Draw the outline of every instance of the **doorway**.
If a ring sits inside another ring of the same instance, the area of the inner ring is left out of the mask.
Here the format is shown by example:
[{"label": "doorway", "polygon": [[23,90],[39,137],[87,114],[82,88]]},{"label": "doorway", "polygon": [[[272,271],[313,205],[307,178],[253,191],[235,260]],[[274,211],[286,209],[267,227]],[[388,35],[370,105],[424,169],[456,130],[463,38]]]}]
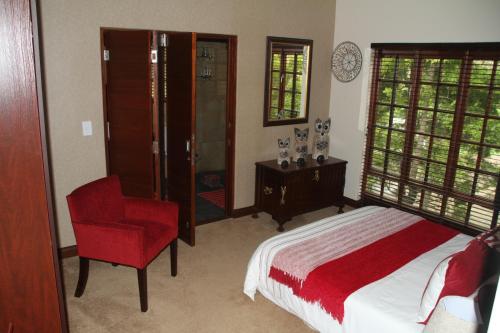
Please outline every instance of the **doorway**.
[{"label": "doorway", "polygon": [[226,201],[227,192],[227,164],[226,137],[228,97],[228,61],[229,43],[227,39],[216,36],[208,36],[198,35],[196,47],[196,142],[195,169],[195,212],[197,224],[201,224],[219,220],[229,216]]},{"label": "doorway", "polygon": [[195,226],[232,215],[234,188],[234,135],[236,76],[236,36],[192,33],[101,28],[101,32],[105,146],[108,174],[117,174],[124,185],[124,195],[150,197],[160,200],[170,200],[179,203],[179,237],[190,245],[195,245]]}]

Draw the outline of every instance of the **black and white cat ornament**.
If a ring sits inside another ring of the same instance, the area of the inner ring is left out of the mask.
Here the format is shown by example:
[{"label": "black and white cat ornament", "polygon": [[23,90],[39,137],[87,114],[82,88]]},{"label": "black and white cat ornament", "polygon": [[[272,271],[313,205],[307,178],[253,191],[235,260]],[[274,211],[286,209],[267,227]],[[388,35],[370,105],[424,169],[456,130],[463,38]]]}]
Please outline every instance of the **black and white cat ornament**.
[{"label": "black and white cat ornament", "polygon": [[294,128],[295,146],[294,156],[294,160],[300,168],[305,165],[305,161],[307,157],[308,149],[308,142],[309,130],[308,128],[301,130],[297,128]]},{"label": "black and white cat ornament", "polygon": [[285,139],[284,140],[279,138],[278,141],[278,145],[279,151],[278,155],[277,162],[282,168],[286,168],[289,166],[290,162],[290,155],[289,151],[290,145],[290,139],[289,137]]},{"label": "black and white cat ornament", "polygon": [[313,147],[312,158],[317,160],[318,163],[322,163],[328,159],[329,149],[329,133],[331,121],[329,117],[325,122],[318,118],[315,122],[315,134],[313,140]]}]

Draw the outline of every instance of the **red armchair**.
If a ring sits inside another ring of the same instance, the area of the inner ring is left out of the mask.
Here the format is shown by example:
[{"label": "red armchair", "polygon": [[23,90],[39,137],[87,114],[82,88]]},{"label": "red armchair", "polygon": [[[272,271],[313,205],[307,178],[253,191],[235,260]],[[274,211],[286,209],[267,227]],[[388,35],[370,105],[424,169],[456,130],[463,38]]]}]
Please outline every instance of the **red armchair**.
[{"label": "red armchair", "polygon": [[78,284],[75,293],[75,297],[79,297],[84,293],[89,271],[89,259],[93,259],[123,265],[136,267],[138,276],[141,311],[145,312],[148,308],[147,287],[147,265],[170,243],[171,275],[176,276],[177,270],[178,205],[172,202],[159,201],[126,197],[122,195],[120,182],[118,176],[111,176],[91,182],[76,189],[66,197],[76,239],[78,255],[80,259],[80,267]]}]

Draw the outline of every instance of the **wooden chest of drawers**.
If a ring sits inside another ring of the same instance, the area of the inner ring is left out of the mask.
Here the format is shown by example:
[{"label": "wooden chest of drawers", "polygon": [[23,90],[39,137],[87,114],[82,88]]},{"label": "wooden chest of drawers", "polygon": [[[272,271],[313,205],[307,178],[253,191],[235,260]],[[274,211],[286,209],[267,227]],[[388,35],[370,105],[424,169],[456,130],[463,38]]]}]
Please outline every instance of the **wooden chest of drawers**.
[{"label": "wooden chest of drawers", "polygon": [[282,169],[275,160],[256,163],[256,178],[255,203],[257,208],[270,214],[279,224],[278,231],[283,231],[283,224],[294,216],[307,212],[333,205],[337,205],[339,214],[343,212],[344,200],[343,194],[345,181],[346,161],[331,157],[322,164],[317,163],[308,156],[305,166],[301,167],[292,162],[288,168]]}]

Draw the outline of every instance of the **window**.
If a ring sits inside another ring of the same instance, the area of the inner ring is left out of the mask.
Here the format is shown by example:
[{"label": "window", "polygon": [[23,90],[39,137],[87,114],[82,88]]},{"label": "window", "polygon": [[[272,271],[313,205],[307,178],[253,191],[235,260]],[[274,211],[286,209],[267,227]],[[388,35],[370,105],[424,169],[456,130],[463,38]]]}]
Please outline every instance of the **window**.
[{"label": "window", "polygon": [[425,216],[479,230],[489,229],[492,222],[494,197],[499,178],[500,164],[500,44],[456,44],[435,46],[397,45],[373,44],[374,56],[371,98],[362,192],[364,198],[373,199],[414,210]]}]

